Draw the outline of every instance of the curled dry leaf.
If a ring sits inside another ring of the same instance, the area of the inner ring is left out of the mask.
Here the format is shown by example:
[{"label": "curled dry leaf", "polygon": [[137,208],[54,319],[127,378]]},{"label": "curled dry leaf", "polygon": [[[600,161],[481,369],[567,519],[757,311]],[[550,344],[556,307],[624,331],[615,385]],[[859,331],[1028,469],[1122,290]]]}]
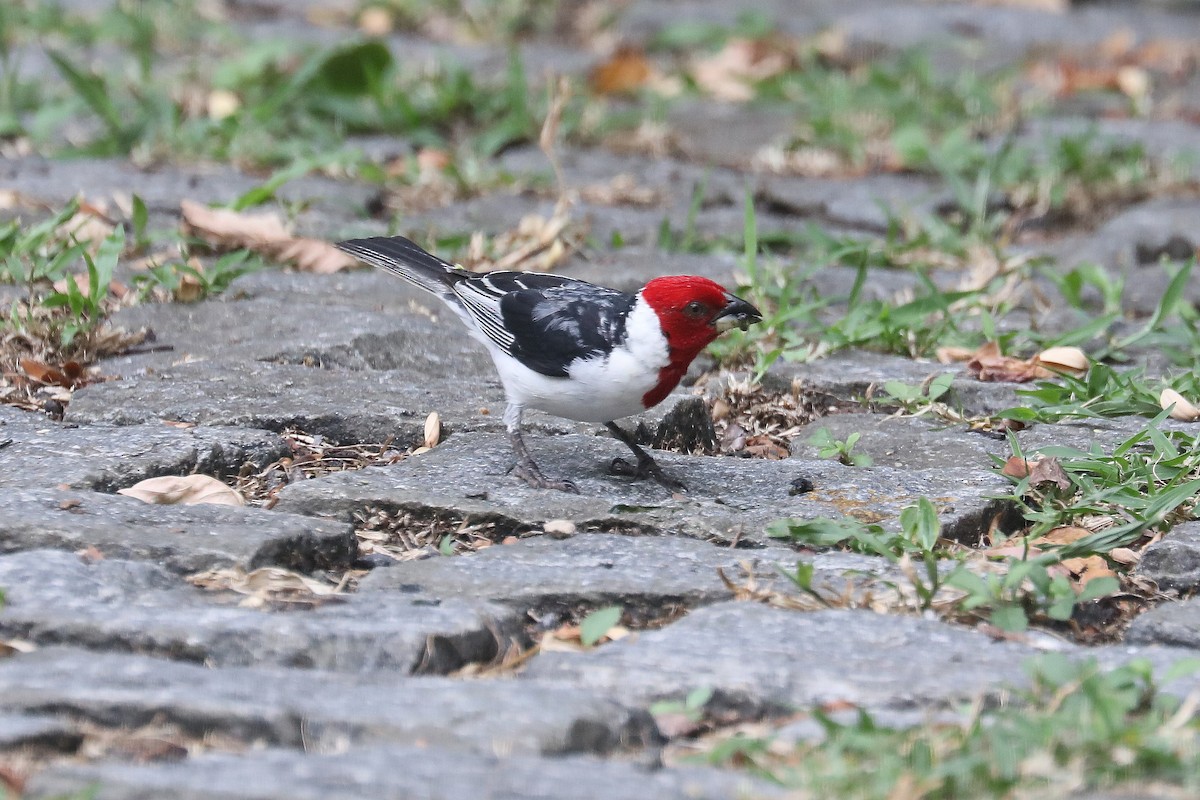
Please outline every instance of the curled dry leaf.
[{"label": "curled dry leaf", "polygon": [[118,494],[129,496],[151,504],[162,504],[166,505],[215,504],[241,506],[245,503],[240,494],[225,484],[209,476],[196,474],[185,476],[164,476],[144,480],[130,487],[118,490]]},{"label": "curled dry leaf", "polygon": [[294,266],[303,271],[326,274],[357,266],[357,261],[331,244],[322,240],[294,236],[288,232],[278,215],[270,213],[246,213],[223,209],[213,209],[189,200],[182,200],[181,208],[185,232],[198,236],[214,246],[229,249],[245,248]]},{"label": "curled dry leaf", "polygon": [[1030,463],[1030,484],[1035,486],[1045,483],[1052,483],[1060,489],[1065,490],[1071,487],[1071,481],[1062,468],[1058,458],[1048,457]]},{"label": "curled dry leaf", "polygon": [[1051,457],[1033,460],[1029,460],[1016,456],[1011,456],[1006,461],[1001,474],[1018,479],[1029,477],[1031,486],[1049,482],[1065,490],[1071,486],[1071,481],[1063,470],[1059,461]]},{"label": "curled dry leaf", "polygon": [[1078,374],[1086,373],[1090,365],[1089,359],[1079,347],[1053,347],[1045,350],[1033,358],[1033,363],[1044,366],[1054,371]]},{"label": "curled dry leaf", "polygon": [[[1081,349],[1073,347],[1060,347],[1050,348],[1027,360],[1002,355],[998,342],[988,342],[972,353],[967,361],[967,370],[981,381],[1027,382],[1031,380],[1053,378],[1059,373],[1081,374],[1086,372],[1090,362]],[[946,356],[956,356],[958,352],[947,349]]]},{"label": "curled dry leaf", "polygon": [[435,411],[429,414],[426,419],[424,425],[424,447],[432,449],[439,443],[441,432],[441,428],[440,415]]},{"label": "curled dry leaf", "polygon": [[1161,408],[1165,409],[1173,407],[1169,415],[1173,419],[1190,422],[1200,419],[1200,410],[1175,390],[1166,387],[1161,393],[1159,400]]}]

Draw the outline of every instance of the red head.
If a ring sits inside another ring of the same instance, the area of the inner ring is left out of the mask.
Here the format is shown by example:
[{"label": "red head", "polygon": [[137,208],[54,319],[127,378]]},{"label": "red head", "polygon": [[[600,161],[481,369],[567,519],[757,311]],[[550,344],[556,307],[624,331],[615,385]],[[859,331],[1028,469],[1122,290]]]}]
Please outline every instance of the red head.
[{"label": "red head", "polygon": [[672,390],[697,355],[722,332],[734,327],[747,328],[750,324],[761,320],[761,314],[753,305],[733,295],[713,281],[702,276],[663,276],[652,280],[641,291],[642,298],[657,313],[669,350],[669,364],[661,372],[659,385],[643,399],[647,408],[658,403]]}]

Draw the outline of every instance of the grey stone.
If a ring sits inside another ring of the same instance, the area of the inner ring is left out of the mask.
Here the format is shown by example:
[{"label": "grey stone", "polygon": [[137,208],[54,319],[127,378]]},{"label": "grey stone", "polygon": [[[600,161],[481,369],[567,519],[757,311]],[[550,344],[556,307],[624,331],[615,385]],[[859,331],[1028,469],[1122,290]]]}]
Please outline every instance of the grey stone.
[{"label": "grey stone", "polygon": [[[1195,242],[1194,220],[1200,209],[1200,204],[1193,199],[1151,199],[1125,210],[1105,222],[1096,230],[1084,235],[1068,237],[1046,249],[1064,270],[1088,262],[1100,264],[1115,274],[1124,276],[1126,283],[1122,306],[1130,311],[1142,315],[1150,314],[1157,306],[1172,276],[1171,272],[1159,266],[1157,258],[1148,263],[1140,263],[1138,251],[1163,249],[1174,236]],[[1193,303],[1200,301],[1200,282],[1193,278],[1185,287],[1184,296]],[[1176,263],[1171,265],[1172,271],[1180,266]]]},{"label": "grey stone", "polygon": [[494,754],[471,755],[432,747],[368,747],[330,755],[311,755],[275,748],[243,755],[205,754],[181,763],[134,766],[112,764],[55,766],[33,778],[24,797],[50,799],[86,789],[95,789],[95,800],[150,800],[168,796],[181,800],[360,800],[367,797],[377,800],[509,800],[647,800],[724,800],[783,797],[781,789],[744,774],[703,768],[647,769],[630,763],[575,756],[550,759]]},{"label": "grey stone", "polygon": [[746,114],[741,104],[714,103],[710,98],[692,101],[685,100],[672,105],[667,114],[667,123],[679,139],[679,146],[686,158],[699,163],[744,168],[750,166],[752,160],[761,148],[777,142],[793,132],[796,124],[795,114],[789,110],[761,107],[756,114]]},{"label": "grey stone", "polygon": [[510,754],[603,753],[626,747],[636,748],[658,741],[657,730],[646,712],[632,710],[592,690],[533,681],[464,681],[447,678],[370,675],[262,667],[231,667],[215,670],[196,665],[141,656],[91,652],[66,648],[48,648],[0,662],[0,708],[14,711],[59,713],[84,718],[105,726],[138,726],[153,719],[178,725],[185,733],[199,735],[214,732],[245,740],[321,752],[340,749],[348,744],[393,743]]},{"label": "grey stone", "polygon": [[[507,437],[475,433],[458,435],[432,451],[392,466],[336,474],[283,488],[278,510],[349,518],[357,511],[377,507],[494,526],[503,534],[528,531],[554,519],[569,519],[582,531],[680,535],[720,542],[763,543],[766,524],[780,517],[849,516],[893,526],[901,509],[923,496],[938,498],[947,536],[970,538],[985,530],[991,519],[1007,506],[991,498],[1007,487],[995,474],[965,472],[958,467],[917,472],[887,468],[852,468],[828,461],[738,459],[727,457],[686,456],[659,451],[656,457],[664,469],[690,486],[687,496],[673,497],[657,483],[608,476],[607,464],[628,450],[613,439],[574,435],[528,438],[530,450],[547,475],[568,475],[579,487],[580,495],[531,488],[515,477],[505,477],[513,460]],[[816,490],[796,495],[792,482],[808,477]]]},{"label": "grey stone", "polygon": [[67,721],[47,716],[30,716],[4,713],[0,715],[0,753],[18,750],[54,751],[64,753],[74,752],[82,740],[82,735]]},{"label": "grey stone", "polygon": [[1022,404],[1016,390],[1022,388],[1021,384],[979,381],[962,374],[963,367],[957,364],[949,365],[899,356],[857,350],[839,352],[825,358],[805,363],[777,361],[764,376],[763,386],[777,390],[787,389],[797,379],[807,388],[841,399],[864,399],[869,389],[881,396],[885,382],[896,381],[913,386],[921,385],[926,379],[947,373],[955,375],[951,388],[942,401],[969,414],[987,414]]},{"label": "grey stone", "polygon": [[72,550],[93,547],[108,557],[154,561],[173,571],[187,573],[218,567],[237,566],[250,570],[262,566],[277,566],[300,571],[348,568],[357,554],[357,541],[349,524],[257,509],[214,505],[153,505],[125,496],[51,489],[15,489],[0,493],[0,552],[50,548]]},{"label": "grey stone", "polygon": [[586,534],[560,541],[549,538],[526,539],[509,545],[491,547],[468,556],[403,562],[385,570],[377,570],[360,581],[360,593],[413,588],[437,597],[454,597],[469,591],[471,596],[518,604],[542,604],[553,601],[591,604],[702,603],[732,597],[717,575],[718,568],[733,572],[745,553],[687,539]]},{"label": "grey stone", "polygon": [[709,686],[725,701],[749,711],[777,711],[845,701],[869,709],[942,708],[996,689],[1001,684],[1022,682],[1021,661],[1037,653],[1034,648],[1010,642],[997,642],[982,633],[931,620],[840,610],[799,613],[751,603],[723,603],[695,610],[671,626],[612,643],[586,654],[544,653],[529,664],[522,678],[565,680],[614,692],[632,704],[682,696],[692,689]]},{"label": "grey stone", "polygon": [[312,609],[270,610],[238,606],[239,594],[206,591],[184,584],[165,570],[147,564],[109,559],[90,564],[67,552],[37,551],[0,557],[0,584],[7,600],[0,612],[0,633],[42,644],[67,644],[101,650],[134,652],[200,662],[213,666],[263,664],[345,671],[448,673],[470,663],[489,663],[511,642],[522,641],[521,622],[514,612],[460,595],[437,600],[397,592],[377,594],[369,599],[355,594],[339,596]]},{"label": "grey stone", "polygon": [[1180,601],[1168,601],[1149,610],[1134,619],[1126,635],[1126,641],[1132,644],[1160,645],[1186,647],[1195,650],[1200,649],[1200,599],[1191,598]]},{"label": "grey stone", "polygon": [[161,424],[118,429],[107,425],[77,426],[53,422],[45,417],[0,406],[0,433],[12,442],[0,449],[0,488],[62,485],[110,492],[153,476],[198,472],[219,477],[236,474],[248,462],[262,467],[289,453],[278,436],[265,431],[239,428],[205,427],[182,429]]},{"label": "grey stone", "polygon": [[942,469],[953,466],[974,471],[987,471],[995,465],[994,456],[1006,457],[1010,452],[1007,442],[968,431],[962,426],[931,419],[874,414],[839,414],[821,418],[807,426],[792,444],[792,452],[795,457],[818,458],[818,447],[809,443],[819,430],[827,430],[835,440],[844,441],[854,433],[861,434],[852,451],[870,456],[874,465],[913,470]]},{"label": "grey stone", "polygon": [[792,179],[775,177],[764,180],[756,195],[757,205],[774,212],[793,214],[811,222],[826,223],[884,234],[893,220],[904,220],[916,215],[929,216],[948,198],[945,188],[931,179],[913,176],[884,174],[868,176],[854,180],[819,178]]},{"label": "grey stone", "polygon": [[410,591],[437,597],[470,596],[543,612],[579,606],[621,605],[632,616],[658,616],[670,610],[732,599],[732,592],[717,572],[721,570],[729,580],[740,583],[750,574],[758,587],[790,594],[791,586],[779,576],[775,566],[790,570],[800,560],[814,565],[814,584],[842,588],[850,578],[898,577],[884,559],[848,553],[800,554],[781,544],[754,551],[727,548],[676,537],[625,536],[594,533],[574,535],[563,541],[548,537],[528,539],[458,557],[403,562],[385,570],[376,570],[359,581],[359,593],[375,596],[379,592]]},{"label": "grey stone", "polygon": [[1146,549],[1136,569],[1137,575],[1154,581],[1160,590],[1185,593],[1194,592],[1200,585],[1200,522],[1193,521],[1177,525],[1163,538]]},{"label": "grey stone", "polygon": [[[0,167],[0,178],[7,187],[57,208],[81,194],[94,203],[109,201],[118,194],[127,198],[135,194],[142,198],[150,210],[177,218],[180,212],[180,201],[185,198],[204,204],[227,205],[263,183],[263,179],[224,165],[177,166],[171,165],[142,170],[124,159],[93,159],[85,158],[56,161],[34,156],[7,160]],[[315,203],[324,215],[344,217],[364,208],[376,191],[367,185],[356,185],[310,175],[287,182],[276,194],[285,201]]]}]

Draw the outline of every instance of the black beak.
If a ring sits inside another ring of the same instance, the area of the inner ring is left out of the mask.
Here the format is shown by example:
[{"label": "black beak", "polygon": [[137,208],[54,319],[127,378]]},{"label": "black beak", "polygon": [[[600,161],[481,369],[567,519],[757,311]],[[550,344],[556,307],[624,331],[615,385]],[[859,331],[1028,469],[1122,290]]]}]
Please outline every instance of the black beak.
[{"label": "black beak", "polygon": [[752,324],[762,320],[762,315],[756,307],[746,301],[731,294],[726,294],[726,305],[712,320],[713,326],[720,332],[726,331],[736,327],[744,331]]}]

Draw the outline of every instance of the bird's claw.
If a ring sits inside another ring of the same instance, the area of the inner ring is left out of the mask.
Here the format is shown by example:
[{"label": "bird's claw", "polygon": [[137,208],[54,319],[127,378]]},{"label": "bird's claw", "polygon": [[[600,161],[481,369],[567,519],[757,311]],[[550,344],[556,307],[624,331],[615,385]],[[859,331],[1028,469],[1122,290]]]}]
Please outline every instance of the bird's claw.
[{"label": "bird's claw", "polygon": [[650,478],[666,488],[673,492],[683,492],[688,489],[685,484],[665,474],[654,460],[641,461],[635,466],[622,457],[616,457],[612,461],[609,468],[610,474],[640,479]]},{"label": "bird's claw", "polygon": [[535,468],[531,469],[518,463],[513,470],[515,474],[531,486],[536,488],[556,490],[579,495],[579,490],[575,483],[567,479],[559,480],[553,480],[548,478]]}]

